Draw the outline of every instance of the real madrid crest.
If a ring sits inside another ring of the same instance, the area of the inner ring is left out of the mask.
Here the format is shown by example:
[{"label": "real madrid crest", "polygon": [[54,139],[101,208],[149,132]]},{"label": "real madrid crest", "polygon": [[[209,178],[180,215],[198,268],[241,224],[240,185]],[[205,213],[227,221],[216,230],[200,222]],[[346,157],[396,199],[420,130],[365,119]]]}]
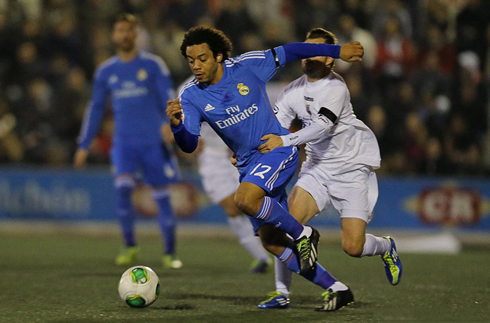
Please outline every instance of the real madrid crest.
[{"label": "real madrid crest", "polygon": [[242,83],[239,83],[237,86],[238,90],[239,88],[239,93],[243,96],[248,95],[250,90],[248,89],[250,88]]},{"label": "real madrid crest", "polygon": [[137,78],[139,81],[143,81],[147,79],[148,75],[145,69],[141,68],[143,69],[139,69],[137,74]]}]

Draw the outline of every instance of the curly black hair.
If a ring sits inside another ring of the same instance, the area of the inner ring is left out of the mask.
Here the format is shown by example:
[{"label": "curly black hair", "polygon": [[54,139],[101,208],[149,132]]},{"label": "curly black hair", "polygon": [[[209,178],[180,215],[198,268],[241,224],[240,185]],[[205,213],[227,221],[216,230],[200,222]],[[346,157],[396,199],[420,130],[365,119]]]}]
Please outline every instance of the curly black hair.
[{"label": "curly black hair", "polygon": [[193,27],[186,32],[180,48],[182,55],[187,59],[186,51],[187,47],[206,43],[209,47],[212,52],[215,59],[220,52],[223,56],[223,61],[229,58],[231,54],[232,48],[232,44],[229,38],[221,31],[211,27],[200,25],[202,26]]}]

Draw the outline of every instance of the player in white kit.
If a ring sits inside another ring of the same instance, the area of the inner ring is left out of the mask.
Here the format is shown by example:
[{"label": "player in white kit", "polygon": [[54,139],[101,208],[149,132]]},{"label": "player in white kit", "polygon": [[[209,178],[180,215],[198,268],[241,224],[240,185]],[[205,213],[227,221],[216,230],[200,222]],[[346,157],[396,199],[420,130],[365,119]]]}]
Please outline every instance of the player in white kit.
[{"label": "player in white kit", "polygon": [[[342,245],[345,252],[351,256],[358,257],[380,255],[383,260],[388,279],[392,285],[398,284],[401,278],[402,267],[396,251],[395,243],[391,237],[378,237],[366,233],[366,225],[370,222],[378,194],[377,180],[374,170],[380,167],[380,155],[378,143],[373,132],[361,121],[356,118],[351,104],[349,91],[342,77],[332,71],[334,59],[330,57],[317,57],[302,60],[304,75],[289,84],[282,93],[275,105],[275,113],[283,127],[289,128],[294,118],[298,117],[303,122],[303,129],[285,136],[267,135],[261,139],[268,141],[257,148],[264,154],[278,147],[306,144],[306,160],[302,165],[298,180],[291,193],[288,202],[291,214],[303,225],[331,204],[341,215]],[[282,262],[276,260],[276,292],[270,293],[267,300],[259,304],[259,308],[284,308],[288,298],[292,275]],[[306,43],[337,43],[333,34],[321,28],[315,28],[308,33]],[[345,287],[328,290],[323,294],[326,308],[332,304],[328,300],[338,296]]]},{"label": "player in white kit", "polygon": [[[205,192],[212,202],[221,206],[227,215],[227,220],[230,226],[237,236],[241,245],[251,254],[254,259],[251,265],[251,272],[256,273],[265,273],[272,264],[272,260],[261,244],[260,239],[256,237],[252,226],[246,215],[242,214],[237,208],[234,201],[234,195],[239,185],[239,174],[237,168],[230,163],[230,158],[232,153],[222,140],[207,123],[202,123],[200,141],[198,151],[198,169]],[[191,81],[195,77],[191,77],[184,82],[183,85]]]}]

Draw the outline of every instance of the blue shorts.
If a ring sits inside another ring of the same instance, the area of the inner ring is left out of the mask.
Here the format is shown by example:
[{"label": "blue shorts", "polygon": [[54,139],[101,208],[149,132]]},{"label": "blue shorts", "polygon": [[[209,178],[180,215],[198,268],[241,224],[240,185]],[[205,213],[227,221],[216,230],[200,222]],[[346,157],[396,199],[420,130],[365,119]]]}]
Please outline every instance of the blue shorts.
[{"label": "blue shorts", "polygon": [[[254,162],[239,170],[240,174],[240,182],[250,182],[262,188],[267,193],[265,194],[278,202],[284,209],[288,210],[286,188],[288,184],[298,168],[299,158],[298,148],[295,146],[277,148],[270,152],[263,155]],[[266,223],[262,220],[249,217],[255,231],[260,227]]]},{"label": "blue shorts", "polygon": [[180,174],[178,166],[174,156],[169,151],[164,144],[141,145],[115,144],[111,151],[111,160],[116,176],[129,173],[134,175],[141,170],[144,180],[144,182],[152,186],[163,186],[174,183],[179,180]]}]

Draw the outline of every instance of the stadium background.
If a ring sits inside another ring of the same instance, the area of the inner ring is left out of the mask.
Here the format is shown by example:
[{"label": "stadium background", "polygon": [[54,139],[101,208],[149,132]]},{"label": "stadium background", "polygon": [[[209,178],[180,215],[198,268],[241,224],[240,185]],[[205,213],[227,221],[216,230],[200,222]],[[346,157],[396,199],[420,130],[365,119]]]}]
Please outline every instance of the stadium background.
[{"label": "stadium background", "polygon": [[[5,279],[0,282],[0,322],[99,320],[121,321],[166,318],[181,322],[232,322],[238,317],[254,322],[259,314],[265,321],[278,321],[277,313],[258,313],[251,309],[272,286],[273,278],[269,272],[268,283],[243,273],[250,262],[226,226],[225,216],[219,207],[211,205],[202,191],[196,169],[196,156],[177,152],[184,180],[172,188],[172,198],[180,220],[179,253],[185,264],[183,271],[169,274],[160,270],[161,239],[154,223],[155,207],[146,187],[139,187],[134,200],[143,219],[137,232],[141,238],[142,262],[156,269],[163,283],[163,300],[144,312],[129,312],[118,299],[114,289],[122,270],[111,263],[121,243],[113,211],[113,186],[109,160],[113,122],[109,108],[91,151],[88,170],[74,171],[71,164],[83,115],[91,94],[91,84],[95,67],[115,53],[110,41],[112,20],[120,12],[134,12],[141,20],[139,47],[162,56],[169,67],[176,87],[189,76],[189,67],[178,51],[185,30],[200,23],[220,28],[233,40],[236,55],[249,50],[264,49],[290,42],[302,41],[309,28],[320,26],[333,31],[341,43],[359,39],[366,49],[362,64],[336,63],[336,69],[347,81],[356,115],[374,130],[382,150],[382,167],[378,172],[380,195],[370,230],[379,234],[394,233],[407,269],[404,282],[393,291],[386,283],[377,259],[360,261],[343,255],[339,242],[339,218],[332,209],[313,220],[323,233],[320,257],[334,273],[341,273],[361,301],[353,310],[336,313],[339,321],[485,321],[488,317],[488,248],[490,241],[490,138],[488,124],[490,104],[490,1],[478,0],[206,0],[16,0],[0,0],[0,245],[0,272]],[[319,301],[310,297],[319,291],[298,280],[295,284],[295,308],[282,316],[294,320],[324,321],[324,315],[311,315],[311,309]],[[302,73],[298,62],[280,70],[268,87],[272,100],[285,85]],[[212,261],[214,251],[221,261]]]}]

